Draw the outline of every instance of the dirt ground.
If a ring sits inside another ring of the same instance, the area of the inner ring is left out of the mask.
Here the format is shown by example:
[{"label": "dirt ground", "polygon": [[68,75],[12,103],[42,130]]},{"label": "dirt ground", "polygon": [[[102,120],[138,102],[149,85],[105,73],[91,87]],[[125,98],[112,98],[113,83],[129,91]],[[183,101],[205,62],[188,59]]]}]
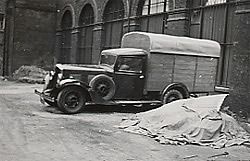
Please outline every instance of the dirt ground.
[{"label": "dirt ground", "polygon": [[[33,93],[34,89],[42,90],[42,85],[36,84],[27,84],[4,81],[0,81],[0,160],[13,161],[47,161],[65,161],[94,161],[98,160],[113,161],[121,161],[132,160],[141,161],[150,160],[154,161],[167,160],[250,160],[250,149],[245,146],[236,146],[228,148],[218,149],[213,149],[209,147],[203,147],[195,145],[187,145],[183,146],[177,145],[164,145],[160,144],[151,138],[145,136],[127,133],[115,127],[121,123],[122,118],[133,116],[137,112],[149,110],[149,108],[143,107],[97,106],[90,106],[87,110],[75,115],[67,115],[63,114],[55,108],[44,105],[39,102],[39,97]],[[225,155],[216,157],[209,157],[214,155],[223,153],[228,151],[229,155]]]}]

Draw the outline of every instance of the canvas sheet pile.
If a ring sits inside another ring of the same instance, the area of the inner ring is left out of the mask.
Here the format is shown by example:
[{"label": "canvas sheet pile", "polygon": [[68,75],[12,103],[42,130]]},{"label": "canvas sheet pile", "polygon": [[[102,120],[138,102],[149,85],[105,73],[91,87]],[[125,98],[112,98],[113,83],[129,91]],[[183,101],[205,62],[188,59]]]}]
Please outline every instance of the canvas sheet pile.
[{"label": "canvas sheet pile", "polygon": [[163,144],[174,144],[178,145],[191,144],[197,144],[206,146],[210,146],[214,148],[219,148],[226,147],[234,145],[240,145],[245,143],[249,144],[250,136],[236,121],[235,119],[228,115],[219,111],[220,107],[224,100],[227,95],[222,94],[222,95],[205,96],[197,98],[193,98],[180,100],[162,106],[156,109],[150,111],[139,113],[135,116],[131,118],[124,118],[122,123],[118,126],[128,132],[146,135],[151,137]]}]

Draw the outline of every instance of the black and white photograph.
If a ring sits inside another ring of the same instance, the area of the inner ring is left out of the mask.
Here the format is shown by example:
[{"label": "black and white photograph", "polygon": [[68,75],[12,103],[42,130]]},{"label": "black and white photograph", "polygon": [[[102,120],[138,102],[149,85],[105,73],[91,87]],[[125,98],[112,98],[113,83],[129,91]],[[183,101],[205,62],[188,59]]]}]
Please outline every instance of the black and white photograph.
[{"label": "black and white photograph", "polygon": [[199,161],[203,160],[214,161],[243,161],[250,160],[250,0],[0,0],[0,161]]}]

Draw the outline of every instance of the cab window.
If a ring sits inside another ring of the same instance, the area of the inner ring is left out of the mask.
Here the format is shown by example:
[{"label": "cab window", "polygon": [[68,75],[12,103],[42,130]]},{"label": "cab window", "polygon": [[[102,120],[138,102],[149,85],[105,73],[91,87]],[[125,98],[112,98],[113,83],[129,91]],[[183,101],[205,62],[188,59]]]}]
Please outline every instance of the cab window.
[{"label": "cab window", "polygon": [[138,73],[142,73],[143,67],[143,57],[120,57],[117,61],[117,67],[118,71],[133,72]]}]

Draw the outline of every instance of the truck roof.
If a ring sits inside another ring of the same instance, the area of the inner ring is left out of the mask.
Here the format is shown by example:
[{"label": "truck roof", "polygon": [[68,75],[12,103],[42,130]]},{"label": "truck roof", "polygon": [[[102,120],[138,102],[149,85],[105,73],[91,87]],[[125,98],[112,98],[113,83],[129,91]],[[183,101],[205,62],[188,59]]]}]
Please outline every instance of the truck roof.
[{"label": "truck roof", "polygon": [[165,53],[172,54],[191,55],[198,56],[219,57],[220,55],[220,45],[218,42],[210,40],[203,39],[199,39],[187,37],[173,36],[164,34],[160,34],[141,32],[131,32],[126,34],[125,34],[122,39],[122,43],[121,47],[124,48],[140,48],[152,53],[152,52]]},{"label": "truck roof", "polygon": [[114,55],[128,55],[126,56],[131,55],[147,55],[146,51],[142,49],[132,48],[118,48],[116,49],[111,49],[103,50],[102,53],[108,53]]}]

